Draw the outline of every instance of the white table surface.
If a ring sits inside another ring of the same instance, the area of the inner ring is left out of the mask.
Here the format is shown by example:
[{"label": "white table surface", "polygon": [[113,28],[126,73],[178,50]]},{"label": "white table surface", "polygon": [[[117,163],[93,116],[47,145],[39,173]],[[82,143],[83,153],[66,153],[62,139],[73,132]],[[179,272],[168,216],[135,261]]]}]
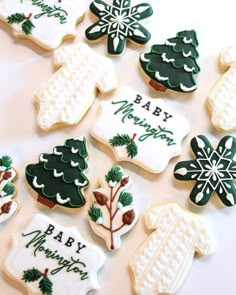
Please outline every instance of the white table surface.
[{"label": "white table surface", "polygon": [[[207,217],[216,240],[216,252],[210,257],[194,260],[190,273],[178,293],[180,295],[236,295],[235,273],[236,255],[236,235],[235,231],[236,217],[236,208],[225,208],[221,206],[216,195],[210,201],[204,208],[197,208],[189,203],[188,196],[194,184],[193,182],[180,182],[173,177],[174,165],[181,160],[193,159],[189,144],[191,138],[199,134],[206,135],[215,147],[226,132],[219,132],[211,126],[209,111],[206,105],[206,97],[213,84],[223,74],[218,64],[218,54],[223,47],[236,44],[236,31],[235,4],[233,0],[216,1],[158,0],[148,0],[153,7],[154,15],[142,23],[152,32],[152,40],[144,48],[128,43],[125,53],[121,56],[113,59],[120,86],[129,86],[148,96],[165,98],[167,103],[190,122],[191,130],[182,143],[183,151],[182,155],[171,160],[166,170],[160,174],[152,174],[130,163],[122,163],[123,170],[134,180],[131,188],[140,217],[138,223],[132,231],[122,237],[122,247],[116,252],[107,251],[104,242],[93,233],[88,223],[87,211],[90,204],[89,202],[82,208],[71,213],[58,207],[51,210],[36,202],[36,197],[31,192],[25,178],[24,169],[27,164],[37,162],[40,152],[51,152],[54,146],[63,144],[66,139],[81,135],[86,136],[89,146],[89,169],[87,174],[90,180],[90,185],[85,197],[89,200],[91,193],[97,186],[97,177],[104,175],[116,162],[112,151],[91,137],[89,131],[91,124],[96,118],[96,110],[102,96],[98,95],[93,105],[85,117],[78,125],[45,132],[39,129],[36,122],[37,110],[33,93],[43,82],[51,77],[55,70],[53,64],[53,52],[47,52],[31,42],[26,40],[14,38],[9,27],[1,21],[0,28],[0,106],[0,155],[9,154],[13,159],[18,172],[18,178],[15,183],[18,190],[17,199],[21,204],[20,210],[16,216],[0,227],[0,266],[2,265],[9,249],[11,233],[20,231],[36,212],[43,212],[58,222],[67,226],[76,225],[84,237],[91,242],[96,244],[106,253],[107,261],[99,273],[100,290],[89,294],[104,295],[133,294],[128,262],[137,246],[151,233],[143,227],[143,213],[145,209],[162,201],[177,200],[191,211]],[[185,95],[163,94],[154,91],[147,85],[138,65],[138,57],[141,52],[147,52],[152,44],[161,44],[168,38],[174,37],[177,31],[196,29],[199,42],[198,52],[200,56],[198,60],[201,70],[197,77],[198,88],[194,93]],[[27,294],[26,289],[12,281],[0,268],[0,293],[4,295],[12,295]],[[75,42],[82,41],[87,42],[83,32],[93,22],[88,6],[91,1],[87,1],[87,10],[84,21],[78,25]],[[98,52],[106,56],[106,42],[104,41],[90,45]],[[132,1],[133,5],[139,1]]]}]

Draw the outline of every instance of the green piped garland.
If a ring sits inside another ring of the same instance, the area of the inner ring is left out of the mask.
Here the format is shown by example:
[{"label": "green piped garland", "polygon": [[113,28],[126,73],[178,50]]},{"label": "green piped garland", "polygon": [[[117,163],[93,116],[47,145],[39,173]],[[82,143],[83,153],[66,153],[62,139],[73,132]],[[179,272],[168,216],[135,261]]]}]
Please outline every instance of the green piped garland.
[{"label": "green piped garland", "polygon": [[117,134],[117,135],[113,137],[113,138],[109,140],[109,144],[110,143],[112,147],[125,146],[126,146],[126,150],[129,158],[130,157],[132,160],[138,153],[138,149],[137,144],[134,142],[136,135],[135,133],[132,138],[127,134]]},{"label": "green piped garland", "polygon": [[32,31],[34,27],[35,27],[33,23],[30,19],[32,16],[31,12],[27,17],[24,13],[16,13],[7,17],[7,19],[8,23],[13,24],[18,24],[23,23],[21,24],[22,30],[26,35],[28,35],[32,34]]}]

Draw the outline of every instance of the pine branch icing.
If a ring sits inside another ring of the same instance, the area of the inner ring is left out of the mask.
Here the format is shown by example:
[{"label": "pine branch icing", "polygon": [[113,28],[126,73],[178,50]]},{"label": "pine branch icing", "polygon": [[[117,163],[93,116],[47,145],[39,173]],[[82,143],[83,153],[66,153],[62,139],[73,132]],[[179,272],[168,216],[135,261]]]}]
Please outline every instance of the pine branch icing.
[{"label": "pine branch icing", "polygon": [[26,282],[34,282],[39,280],[40,279],[38,286],[39,290],[43,293],[42,294],[48,295],[52,295],[53,293],[53,284],[49,278],[48,277],[48,273],[49,269],[46,268],[44,272],[43,273],[39,271],[39,270],[35,268],[24,270],[22,280]]},{"label": "pine branch icing", "polygon": [[73,38],[76,34],[76,27],[79,21],[81,21],[85,12],[85,8],[84,1],[66,0],[68,1],[50,0],[1,0],[0,5],[0,18],[11,26],[12,29],[15,36],[31,39],[40,46],[48,50],[52,50],[58,47],[65,38]]},{"label": "pine branch icing", "polygon": [[130,178],[124,174],[123,169],[119,166],[114,166],[105,176],[105,181],[101,181],[101,188],[93,192],[94,202],[88,211],[90,224],[92,228],[98,235],[104,239],[109,250],[115,250],[119,248],[121,244],[121,240],[120,237],[131,229],[136,223],[139,215],[133,207],[133,197],[131,193],[127,191],[128,188],[131,182]]},{"label": "pine branch icing", "polygon": [[52,154],[41,154],[39,157],[39,162],[36,164],[28,164],[25,171],[27,180],[30,185],[38,194],[38,201],[51,208],[56,204],[71,208],[77,208],[83,206],[85,203],[83,192],[84,188],[88,185],[89,181],[85,174],[88,166],[87,163],[88,152],[85,138],[78,137],[66,140],[64,145],[55,147]]},{"label": "pine branch icing", "polygon": [[16,213],[19,207],[19,203],[16,201],[11,200],[15,197],[16,191],[15,185],[12,183],[16,177],[16,172],[12,166],[13,162],[11,157],[7,155],[5,155],[0,158],[0,224],[6,221]]},{"label": "pine branch icing", "polygon": [[153,11],[150,5],[146,3],[142,3],[135,6],[131,8],[130,0],[113,0],[113,4],[109,5],[104,2],[100,0],[94,0],[90,6],[90,10],[100,19],[94,24],[85,30],[86,37],[90,40],[96,40],[100,38],[105,35],[109,36],[108,37],[108,42],[107,44],[109,53],[114,55],[121,54],[125,49],[126,44],[126,40],[129,39],[137,43],[142,44],[146,44],[150,40],[151,36],[147,29],[144,28],[139,22],[139,21],[152,15]]},{"label": "pine branch icing", "polygon": [[222,202],[226,206],[233,206],[236,202],[236,189],[233,181],[236,177],[236,162],[233,160],[236,152],[236,139],[231,136],[226,136],[221,139],[216,149],[214,149],[207,138],[202,135],[194,137],[191,141],[191,147],[197,159],[193,160],[180,162],[175,166],[174,173],[175,177],[180,180],[195,180],[196,183],[190,195],[190,200],[195,204],[199,206],[205,205],[209,200],[214,192],[216,192]]},{"label": "pine branch icing", "polygon": [[145,73],[151,78],[150,85],[158,91],[163,92],[169,89],[174,91],[187,93],[196,90],[197,87],[195,77],[200,71],[200,69],[197,63],[198,54],[197,50],[198,42],[195,31],[192,30],[177,32],[177,36],[166,40],[165,44],[157,45],[153,45],[151,48],[151,52],[147,53],[142,53],[140,56],[140,64]]},{"label": "pine branch icing", "polygon": [[134,142],[136,135],[135,133],[131,139],[128,134],[118,134],[111,139],[109,141],[112,147],[125,146],[127,152],[127,156],[131,158],[132,160],[138,153],[138,147],[136,143]]}]

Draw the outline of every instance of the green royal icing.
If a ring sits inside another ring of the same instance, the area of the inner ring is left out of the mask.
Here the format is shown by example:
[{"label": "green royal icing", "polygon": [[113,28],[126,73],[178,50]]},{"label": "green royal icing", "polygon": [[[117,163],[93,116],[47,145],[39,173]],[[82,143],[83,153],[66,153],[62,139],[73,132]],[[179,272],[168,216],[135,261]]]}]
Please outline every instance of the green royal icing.
[{"label": "green royal icing", "polygon": [[[196,61],[198,54],[197,50],[198,42],[195,31],[191,30],[189,31],[183,31],[177,33],[176,37],[168,39],[165,44],[159,45],[153,45],[151,48],[151,52],[141,54],[140,61],[141,66],[145,73],[154,81],[153,86],[157,90],[164,92],[167,88],[179,92],[193,92],[197,87],[195,77],[196,74],[200,72],[200,69]],[[156,81],[164,89],[158,89],[155,84]]]},{"label": "green royal icing", "polygon": [[67,22],[67,18],[68,14],[66,10],[63,9],[59,6],[54,5],[52,6],[45,4],[44,0],[32,0],[32,5],[35,5],[41,8],[42,12],[34,15],[34,18],[37,19],[43,16],[59,18],[60,22],[60,24],[63,24]]},{"label": "green royal icing", "polygon": [[55,250],[48,248],[46,244],[48,235],[44,233],[43,234],[41,230],[36,230],[28,233],[22,233],[22,236],[25,237],[32,236],[32,239],[24,246],[27,248],[31,247],[35,250],[34,251],[33,253],[36,258],[39,253],[40,253],[44,255],[46,259],[51,259],[57,261],[58,267],[52,270],[51,269],[49,274],[54,275],[63,270],[67,272],[71,272],[78,273],[78,276],[79,274],[81,280],[84,280],[88,278],[88,273],[82,269],[86,268],[86,264],[79,259],[81,258],[75,258],[72,256],[68,259],[59,254],[57,250]]},{"label": "green royal icing", "polygon": [[125,49],[126,44],[126,40],[129,39],[137,43],[141,44],[145,44],[151,39],[151,34],[143,26],[139,24],[139,21],[152,15],[153,11],[151,6],[146,3],[142,3],[135,6],[131,7],[130,0],[114,0],[112,5],[109,5],[104,2],[100,0],[95,0],[90,4],[90,9],[100,20],[85,30],[86,38],[93,41],[98,39],[107,34],[108,38],[107,44],[108,46],[108,51],[110,54],[117,55],[121,54]]},{"label": "green royal icing", "polygon": [[88,185],[88,180],[84,173],[87,168],[87,161],[88,153],[85,138],[66,139],[65,145],[55,147],[53,154],[41,154],[39,158],[39,163],[35,164],[30,164],[27,166],[25,171],[27,180],[30,186],[41,196],[56,204],[58,204],[65,207],[74,208],[82,207],[85,203],[85,199],[81,190]]},{"label": "green royal icing", "polygon": [[173,132],[160,125],[156,126],[153,126],[146,121],[146,118],[140,118],[135,112],[135,104],[131,103],[127,100],[123,100],[119,101],[112,101],[111,103],[114,105],[118,105],[119,107],[114,113],[114,115],[122,115],[121,119],[122,123],[127,123],[125,122],[129,121],[135,125],[142,127],[144,131],[144,134],[137,136],[137,140],[141,142],[150,138],[161,140],[159,139],[166,141],[167,146],[175,145],[176,143],[173,137]]},{"label": "green royal icing", "polygon": [[231,136],[226,136],[222,138],[217,148],[214,149],[206,137],[202,135],[194,137],[191,141],[191,146],[197,160],[185,161],[179,162],[174,169],[174,177],[180,180],[195,180],[196,183],[190,194],[190,200],[195,204],[199,206],[205,205],[209,200],[215,191],[225,206],[234,206],[236,202],[236,189],[232,180],[236,178],[236,162],[233,160],[236,152],[236,139]]}]

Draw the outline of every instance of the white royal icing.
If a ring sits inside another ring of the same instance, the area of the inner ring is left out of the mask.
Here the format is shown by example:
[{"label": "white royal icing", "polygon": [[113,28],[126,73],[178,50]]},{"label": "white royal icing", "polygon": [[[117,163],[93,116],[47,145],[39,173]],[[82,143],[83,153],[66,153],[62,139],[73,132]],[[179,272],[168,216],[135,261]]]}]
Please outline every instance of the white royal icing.
[{"label": "white royal icing", "polygon": [[207,101],[210,107],[211,111],[211,120],[213,125],[217,128],[228,131],[229,130],[236,130],[236,86],[236,47],[230,47],[232,46],[226,48],[221,51],[220,59],[220,63],[224,66],[230,67],[225,74],[215,83],[213,87],[210,91],[207,97]]},{"label": "white royal icing", "polygon": [[[69,290],[69,295],[86,295],[89,291],[100,288],[96,277],[98,270],[104,265],[105,259],[104,253],[96,246],[90,243],[83,238],[76,227],[68,227],[62,226],[55,222],[47,216],[40,214],[35,214],[27,226],[18,233],[13,235],[12,240],[12,246],[5,261],[5,268],[8,274],[27,289],[29,294],[41,294],[39,287],[39,283],[43,276],[34,282],[26,282],[21,279],[25,271],[30,270],[34,268],[43,273],[48,269],[47,276],[48,280],[52,283],[52,294],[61,295],[65,295],[65,290]],[[40,252],[33,239],[41,238],[40,245]]]},{"label": "white royal icing", "polygon": [[37,177],[36,175],[33,179],[33,182],[32,183],[35,188],[43,188],[44,186],[44,184],[38,184],[37,181]]},{"label": "white royal icing", "polygon": [[166,203],[148,209],[145,215],[145,222],[147,227],[154,231],[142,244],[136,251],[134,256],[130,262],[130,266],[134,275],[134,287],[137,294],[174,294],[178,291],[190,269],[195,252],[202,256],[210,255],[214,250],[214,242],[204,221],[197,216],[185,210],[177,203]]},{"label": "white royal icing", "polygon": [[[39,103],[39,111],[37,119],[39,125],[42,129],[47,130],[57,123],[74,124],[78,123],[90,107],[95,98],[95,91],[97,87],[102,92],[107,92],[113,90],[117,85],[117,79],[111,59],[99,55],[83,42],[60,48],[55,51],[55,62],[60,63],[61,67],[49,80],[48,82],[43,83],[39,90],[35,94]],[[82,137],[76,138],[81,141]]]},{"label": "white royal icing", "polygon": [[64,38],[69,37],[75,37],[76,33],[76,25],[82,18],[85,12],[85,8],[84,1],[80,0],[80,1],[69,0],[65,1],[51,0],[1,0],[0,5],[0,19],[8,23],[8,17],[17,14],[23,14],[30,19],[34,27],[32,29],[31,34],[26,34],[23,30],[22,26],[23,22],[11,24],[12,29],[15,36],[27,38],[32,40],[39,45],[50,50],[54,49],[60,45]]},{"label": "white royal icing", "polygon": [[[185,118],[175,113],[174,110],[170,109],[163,99],[153,98],[144,95],[133,89],[126,87],[122,87],[108,100],[101,102],[98,117],[91,130],[91,134],[97,139],[103,142],[114,150],[115,156],[118,161],[130,161],[153,173],[158,173],[163,171],[166,167],[170,159],[175,156],[181,154],[181,142],[187,134],[189,130],[189,125]],[[131,159],[128,155],[125,145],[121,146],[112,147],[110,141],[116,134],[126,134],[131,138],[136,133],[134,141],[137,145],[138,151],[137,155]],[[112,121],[112,124],[107,123]]]}]

